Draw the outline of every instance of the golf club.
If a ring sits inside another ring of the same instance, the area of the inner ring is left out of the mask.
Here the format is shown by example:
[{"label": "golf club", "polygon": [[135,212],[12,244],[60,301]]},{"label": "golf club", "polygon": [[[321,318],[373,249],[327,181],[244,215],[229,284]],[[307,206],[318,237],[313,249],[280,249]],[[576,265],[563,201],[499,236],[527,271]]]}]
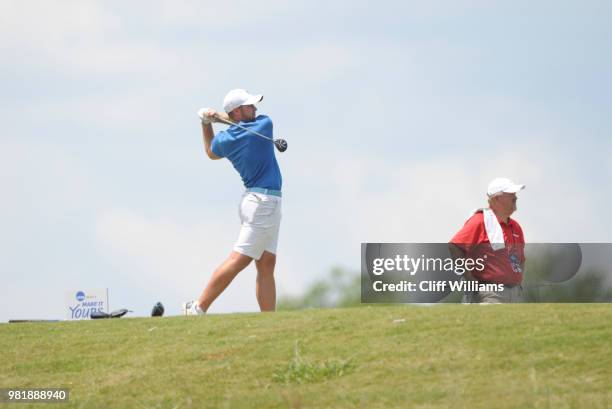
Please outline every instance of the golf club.
[{"label": "golf club", "polygon": [[288,145],[286,140],[282,139],[271,138],[262,134],[240,125],[232,121],[221,118],[219,116],[215,116],[215,120],[226,124],[235,126],[241,129],[263,138],[272,141],[276,147],[280,152],[286,152]]}]

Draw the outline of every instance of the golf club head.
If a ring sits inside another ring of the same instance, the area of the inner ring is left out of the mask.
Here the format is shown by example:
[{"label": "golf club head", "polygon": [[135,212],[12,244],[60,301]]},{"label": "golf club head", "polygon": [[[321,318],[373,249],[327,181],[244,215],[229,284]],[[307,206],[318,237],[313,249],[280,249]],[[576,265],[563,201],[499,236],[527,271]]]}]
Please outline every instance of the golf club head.
[{"label": "golf club head", "polygon": [[286,140],[282,139],[276,139],[274,142],[274,144],[279,151],[281,152],[285,152],[287,149],[288,145]]}]

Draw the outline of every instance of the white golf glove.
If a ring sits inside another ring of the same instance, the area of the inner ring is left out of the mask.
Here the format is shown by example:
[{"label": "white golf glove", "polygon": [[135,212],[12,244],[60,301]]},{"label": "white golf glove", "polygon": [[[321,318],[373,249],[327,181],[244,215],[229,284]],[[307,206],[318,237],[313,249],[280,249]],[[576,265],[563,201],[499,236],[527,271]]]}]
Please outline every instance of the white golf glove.
[{"label": "white golf glove", "polygon": [[197,113],[198,116],[201,120],[203,124],[209,124],[213,122],[213,118],[209,117],[209,115],[212,111],[214,114],[214,110],[212,108],[204,107],[206,108],[201,108]]}]

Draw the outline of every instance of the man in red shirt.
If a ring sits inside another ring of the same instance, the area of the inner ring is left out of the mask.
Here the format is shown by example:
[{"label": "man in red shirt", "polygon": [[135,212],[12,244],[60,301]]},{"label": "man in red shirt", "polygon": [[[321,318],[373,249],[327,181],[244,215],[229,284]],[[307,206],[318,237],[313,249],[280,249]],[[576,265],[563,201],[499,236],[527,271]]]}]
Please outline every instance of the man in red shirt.
[{"label": "man in red shirt", "polygon": [[[487,193],[489,208],[478,210],[472,215],[450,241],[449,248],[454,258],[483,259],[484,269],[474,269],[464,275],[464,279],[477,281],[476,290],[465,292],[464,302],[472,303],[511,303],[520,301],[522,293],[521,283],[523,276],[525,260],[524,249],[525,242],[523,232],[518,222],[509,217],[516,211],[517,192],[524,189],[525,185],[519,185],[506,178],[496,178],[489,184]],[[495,286],[486,286],[482,284],[499,284]],[[501,291],[490,291],[491,287]]]}]

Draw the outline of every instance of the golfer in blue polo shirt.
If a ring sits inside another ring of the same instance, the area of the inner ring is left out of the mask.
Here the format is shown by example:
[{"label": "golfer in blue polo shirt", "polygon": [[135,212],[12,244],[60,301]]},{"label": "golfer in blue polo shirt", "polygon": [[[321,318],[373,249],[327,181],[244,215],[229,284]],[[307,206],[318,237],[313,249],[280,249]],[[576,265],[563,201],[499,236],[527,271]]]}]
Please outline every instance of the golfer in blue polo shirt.
[{"label": "golfer in blue polo shirt", "polygon": [[[201,117],[205,151],[210,159],[228,158],[239,174],[246,189],[240,203],[241,228],[238,239],[230,255],[214,272],[198,300],[190,301],[183,304],[183,313],[187,315],[204,314],[213,302],[239,273],[254,260],[257,268],[256,295],[261,311],[275,311],[276,295],[274,275],[278,238],[281,216],[281,199],[282,177],[271,141],[254,135],[241,128],[246,128],[272,138],[273,134],[272,120],[266,115],[256,115],[257,109],[254,105],[263,99],[263,95],[252,95],[242,89],[234,89],[225,96],[223,103],[224,112],[218,112],[209,108],[203,108],[197,113]],[[241,126],[230,126],[227,130],[219,132],[215,135],[211,123],[217,121],[229,120]]]}]

